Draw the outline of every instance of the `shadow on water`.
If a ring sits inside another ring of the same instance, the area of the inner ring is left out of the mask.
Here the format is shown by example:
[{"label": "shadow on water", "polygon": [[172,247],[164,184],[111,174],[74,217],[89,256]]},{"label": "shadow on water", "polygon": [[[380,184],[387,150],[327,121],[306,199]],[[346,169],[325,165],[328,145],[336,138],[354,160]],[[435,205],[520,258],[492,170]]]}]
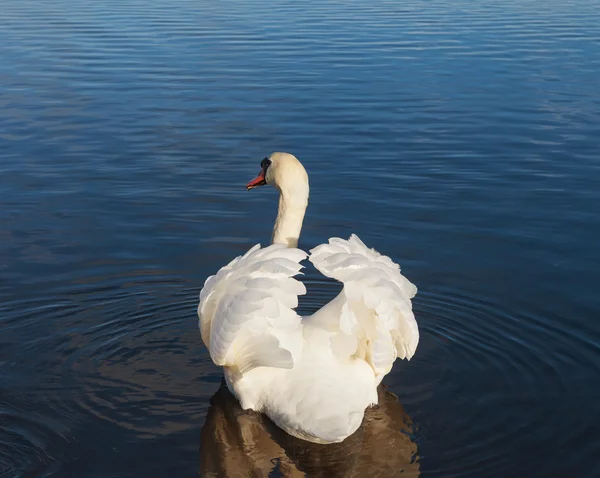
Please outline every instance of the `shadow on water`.
[{"label": "shadow on water", "polygon": [[277,427],[264,415],[242,410],[237,399],[229,392],[223,380],[219,389],[211,399],[206,421],[201,431],[200,454],[200,475],[206,477],[264,477],[297,477],[301,476],[322,477],[419,477],[420,466],[417,454],[417,446],[412,440],[413,424],[395,395],[382,386],[378,389],[379,405],[367,410],[363,423],[357,432],[340,444],[320,445],[300,440],[287,434]]}]

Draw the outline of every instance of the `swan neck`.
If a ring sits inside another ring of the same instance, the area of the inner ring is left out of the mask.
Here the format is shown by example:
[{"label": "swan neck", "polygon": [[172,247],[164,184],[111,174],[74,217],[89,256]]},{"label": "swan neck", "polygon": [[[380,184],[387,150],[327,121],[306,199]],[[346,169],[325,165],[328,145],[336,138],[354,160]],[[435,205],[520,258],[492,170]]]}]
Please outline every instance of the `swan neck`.
[{"label": "swan neck", "polygon": [[300,234],[308,202],[308,193],[303,197],[291,197],[281,190],[278,212],[273,232],[272,239],[273,244],[277,243],[286,244],[289,248],[297,247]]}]

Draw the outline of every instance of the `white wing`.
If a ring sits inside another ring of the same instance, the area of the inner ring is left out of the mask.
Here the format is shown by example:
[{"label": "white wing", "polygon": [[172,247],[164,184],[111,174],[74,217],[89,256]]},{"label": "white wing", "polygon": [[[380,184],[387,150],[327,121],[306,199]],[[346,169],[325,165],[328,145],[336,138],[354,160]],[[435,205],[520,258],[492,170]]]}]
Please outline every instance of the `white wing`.
[{"label": "white wing", "polygon": [[202,338],[210,353],[212,359],[216,365],[230,367],[243,374],[256,367],[263,366],[283,368],[292,368],[302,350],[302,328],[300,316],[293,310],[298,304],[298,296],[306,293],[305,285],[292,277],[298,274],[302,267],[299,263],[308,255],[299,249],[287,248],[281,244],[274,244],[262,249],[258,243],[243,256],[237,257],[215,275],[208,278],[200,294],[200,302],[198,308],[199,322]]},{"label": "white wing", "polygon": [[338,355],[351,356],[363,359],[370,364],[379,380],[389,372],[396,358],[410,359],[415,352],[419,339],[419,330],[413,313],[411,301],[418,289],[400,273],[400,267],[389,258],[367,247],[354,233],[349,239],[331,238],[328,244],[323,244],[311,250],[310,260],[320,272],[329,277],[335,278],[344,284],[342,292],[333,301],[318,312],[314,316],[321,325],[334,332],[331,340],[333,352]]}]

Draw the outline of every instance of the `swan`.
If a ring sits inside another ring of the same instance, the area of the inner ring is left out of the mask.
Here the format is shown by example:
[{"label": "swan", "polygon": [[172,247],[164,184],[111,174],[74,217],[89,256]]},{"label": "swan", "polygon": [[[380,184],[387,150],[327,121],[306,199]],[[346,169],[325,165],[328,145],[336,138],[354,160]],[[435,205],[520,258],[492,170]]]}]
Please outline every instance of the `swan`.
[{"label": "swan", "polygon": [[[306,170],[296,157],[289,153],[275,152],[262,160],[260,174],[246,185],[248,190],[265,185],[273,185],[280,192],[278,212],[270,245],[263,248],[257,244],[206,279],[199,298],[198,313],[201,337],[214,363],[223,368],[226,385],[244,409],[262,413],[287,433],[297,438],[319,444],[339,443],[354,433],[362,423],[367,408],[378,403],[378,386],[391,369],[396,358],[411,359],[420,339],[411,301],[417,291],[416,287],[400,273],[400,267],[389,258],[368,247],[353,233],[348,239],[332,238],[307,253],[297,247],[309,196],[309,182]],[[307,258],[323,275],[343,282],[342,292],[311,316],[301,317],[297,314],[298,296],[307,293],[304,284],[295,278],[303,267],[301,262]]]}]

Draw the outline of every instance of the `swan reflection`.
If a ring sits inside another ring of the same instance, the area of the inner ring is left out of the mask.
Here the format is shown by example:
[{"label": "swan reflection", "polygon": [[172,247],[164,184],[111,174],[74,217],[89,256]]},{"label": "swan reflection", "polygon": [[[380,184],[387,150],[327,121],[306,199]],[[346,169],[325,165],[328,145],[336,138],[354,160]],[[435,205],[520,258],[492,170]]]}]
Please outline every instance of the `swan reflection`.
[{"label": "swan reflection", "polygon": [[416,444],[410,439],[413,424],[396,397],[382,386],[378,388],[379,406],[367,409],[364,421],[358,431],[341,443],[328,445],[319,445],[297,439],[280,430],[264,415],[242,410],[238,402],[223,382],[211,401],[206,420],[201,432],[200,457],[200,475],[207,477],[265,477],[269,476],[298,477],[306,476],[315,477],[416,477],[420,474]]}]

